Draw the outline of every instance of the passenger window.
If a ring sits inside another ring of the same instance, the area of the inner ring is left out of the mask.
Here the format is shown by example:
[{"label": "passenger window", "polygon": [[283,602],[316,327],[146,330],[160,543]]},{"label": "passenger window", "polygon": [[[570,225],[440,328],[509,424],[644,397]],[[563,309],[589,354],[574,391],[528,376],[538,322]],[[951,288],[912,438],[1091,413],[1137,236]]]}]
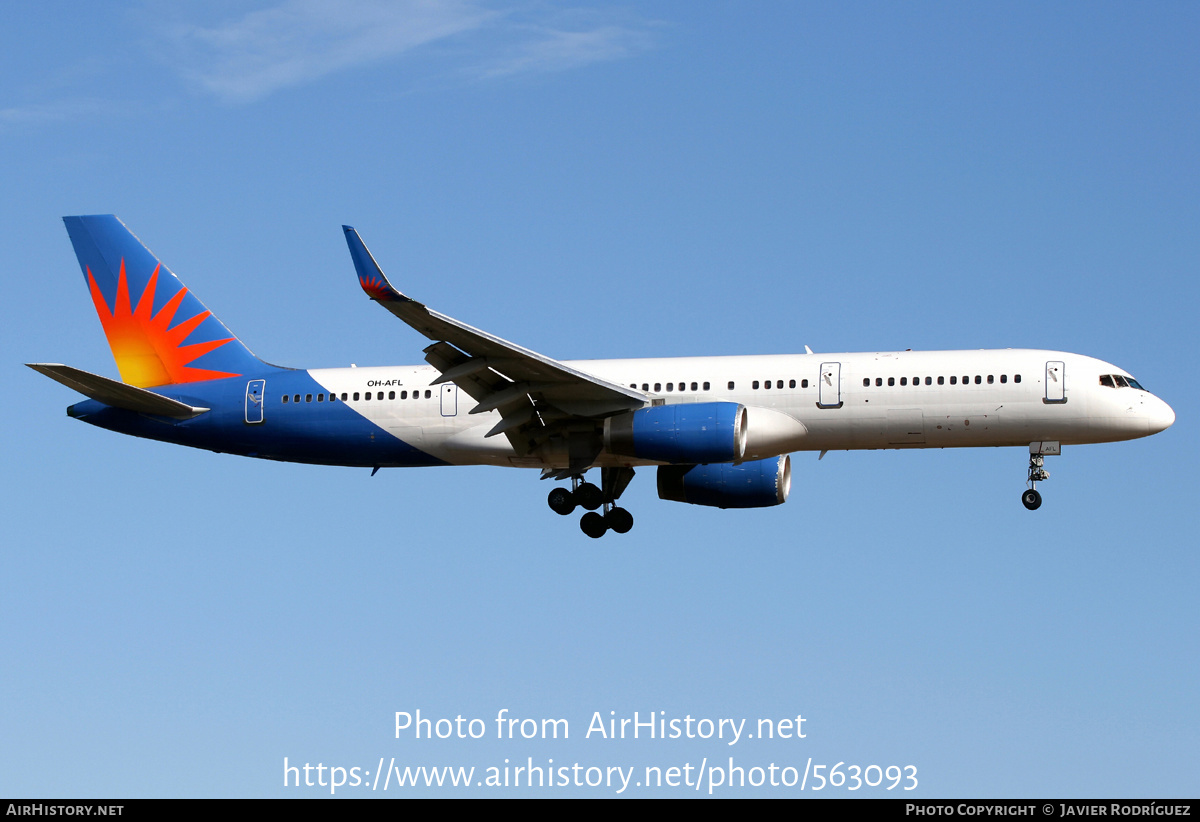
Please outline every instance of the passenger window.
[{"label": "passenger window", "polygon": [[354,392],[353,397],[354,401],[358,401],[360,397],[359,392]]},{"label": "passenger window", "polygon": [[289,395],[282,395],[282,401],[284,404],[288,403],[290,398]]},{"label": "passenger window", "polygon": [[642,386],[642,391],[649,391],[649,384],[647,383],[643,383]]},{"label": "passenger window", "polygon": [[982,383],[982,380],[980,375],[976,375],[975,378],[975,384],[977,384],[978,385]]},{"label": "passenger window", "polygon": [[661,390],[661,383],[656,382],[654,385],[654,391],[656,392],[660,392]]},{"label": "passenger window", "polygon": [[756,380],[752,382],[752,388],[756,390],[759,388],[759,381]]},{"label": "passenger window", "polygon": [[1003,373],[1000,377],[1000,381],[1002,385],[1007,383],[1007,375]]},{"label": "passenger window", "polygon": [[706,381],[703,384],[703,390],[705,391],[709,391],[710,389],[710,383]]},{"label": "passenger window", "polygon": [[431,390],[425,390],[425,398],[431,398]]},{"label": "passenger window", "polygon": [[1016,383],[1020,383],[1021,381],[1021,375],[1017,374],[1018,375],[1014,375],[1014,382]]},{"label": "passenger window", "polygon": [[900,381],[900,385],[903,386],[907,386],[907,377],[902,377]]},{"label": "passenger window", "polygon": [[875,383],[876,386],[878,387],[882,386],[883,383],[882,378],[876,378]]},{"label": "passenger window", "polygon": [[952,385],[956,385],[957,383],[957,377],[955,376],[951,376],[950,379],[950,384]]},{"label": "passenger window", "polygon": [[673,390],[673,383],[670,383],[670,382],[666,384],[666,388],[667,392],[672,392]]},{"label": "passenger window", "polygon": [[293,401],[294,403],[298,403],[301,401],[301,397],[298,393],[293,396]]},{"label": "passenger window", "polygon": [[769,389],[773,386],[770,380],[766,380],[764,384],[764,389]]},{"label": "passenger window", "polygon": [[804,388],[808,388],[809,384],[809,382],[806,378],[801,381],[801,387]]},{"label": "passenger window", "polygon": [[895,386],[895,378],[893,377],[889,377],[888,380],[888,387]]},{"label": "passenger window", "polygon": [[928,385],[932,385],[932,378],[930,377],[926,377],[925,380],[925,385],[930,386]]},{"label": "passenger window", "polygon": [[943,385],[945,384],[945,380],[944,376],[939,376],[937,379],[937,384],[939,385]]},{"label": "passenger window", "polygon": [[727,384],[728,391],[729,390],[734,390],[735,386],[735,382],[730,380]]},{"label": "passenger window", "polygon": [[401,398],[402,400],[406,400],[408,398],[408,394],[407,390],[403,390],[402,392],[401,390]]},{"label": "passenger window", "polygon": [[[789,388],[794,389],[796,388],[796,380],[792,378],[789,382]],[[868,385],[869,383],[869,378],[868,380]]]},{"label": "passenger window", "polygon": [[692,382],[691,385],[691,390],[695,392],[698,388],[698,384],[696,382]]},{"label": "passenger window", "polygon": [[863,387],[869,387],[870,383],[870,378],[864,378],[863,381]]},{"label": "passenger window", "polygon": [[317,398],[317,402],[324,402],[324,397],[326,396],[322,393],[318,393]]}]

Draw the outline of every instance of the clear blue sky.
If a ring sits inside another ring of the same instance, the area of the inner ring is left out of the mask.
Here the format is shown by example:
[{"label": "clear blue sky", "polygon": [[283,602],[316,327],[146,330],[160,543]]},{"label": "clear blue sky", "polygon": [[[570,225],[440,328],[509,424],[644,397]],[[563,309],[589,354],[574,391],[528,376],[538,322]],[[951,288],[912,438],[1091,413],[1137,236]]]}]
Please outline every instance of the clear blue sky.
[{"label": "clear blue sky", "polygon": [[[0,796],[327,796],[328,789],[283,789],[283,761],[376,769],[380,758],[415,765],[662,766],[690,763],[916,765],[920,796],[1196,796],[1200,791],[1200,648],[1195,333],[1200,242],[1200,10],[1195,4],[649,3],[644,4],[291,2],[13,4],[0,31],[0,241],[7,267],[2,343],[4,580],[0,611]],[[115,212],[262,358],[295,367],[416,363],[426,342],[360,293],[339,226],[354,224],[398,287],[444,312],[556,358],[1031,346],[1079,352],[1120,364],[1177,410],[1175,427],[1147,441],[1073,448],[1050,460],[1041,511],[1020,507],[1027,456],[1020,449],[797,454],[791,501],[776,510],[724,512],[658,501],[649,470],[627,492],[634,532],[593,542],[547,508],[537,473],[480,468],[368,471],[265,463],[124,438],[66,418],[76,395],[21,365],[49,360],[117,376],[60,216]],[[805,740],[584,740],[594,712],[705,718],[805,717]],[[395,711],[434,716],[567,718],[568,741],[395,739]],[[605,787],[532,791],[533,795],[613,795]]]}]

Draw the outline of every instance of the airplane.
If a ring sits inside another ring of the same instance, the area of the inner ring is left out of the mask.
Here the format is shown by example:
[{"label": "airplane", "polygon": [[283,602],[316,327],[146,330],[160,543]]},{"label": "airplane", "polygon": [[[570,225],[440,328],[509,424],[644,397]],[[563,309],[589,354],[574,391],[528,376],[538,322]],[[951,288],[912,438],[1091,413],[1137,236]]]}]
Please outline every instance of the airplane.
[{"label": "airplane", "polygon": [[[1048,478],[1043,459],[1070,445],[1128,440],[1155,434],[1173,425],[1175,412],[1123,369],[1097,359],[1064,352],[1024,349],[820,354],[778,355],[572,361],[554,360],[432,310],[394,288],[353,227],[342,226],[360,286],[367,296],[430,340],[424,365],[306,369],[271,366],[254,355],[113,214],[63,218],[121,377],[119,381],[60,364],[32,362],[29,367],[89,397],[68,407],[68,416],[120,433],[225,453],[282,461],[372,468],[450,465],[488,465],[540,469],[542,478],[572,483],[549,491],[548,505],[561,516],[584,508],[579,527],[590,538],[630,531],[634,517],[616,504],[638,468],[656,468],[659,498],[718,508],[758,508],[785,503],[791,484],[790,453],[839,450],[1018,446],[1030,449],[1023,505],[1033,511],[1043,503],[1036,484]],[[585,480],[592,468],[599,468],[600,485]]]}]

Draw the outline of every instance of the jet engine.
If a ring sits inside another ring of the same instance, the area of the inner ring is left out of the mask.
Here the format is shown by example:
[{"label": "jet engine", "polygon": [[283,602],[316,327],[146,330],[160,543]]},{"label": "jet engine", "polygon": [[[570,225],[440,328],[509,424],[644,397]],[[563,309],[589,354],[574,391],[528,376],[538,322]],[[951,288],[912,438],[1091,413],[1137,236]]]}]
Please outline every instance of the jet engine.
[{"label": "jet engine", "polygon": [[747,415],[744,405],[727,402],[675,404],[647,407],[606,419],[604,423],[604,446],[610,453],[669,463],[719,463],[741,461],[746,451]]},{"label": "jet engine", "polygon": [[659,466],[657,476],[658,494],[661,499],[722,508],[754,508],[775,506],[785,502],[790,490],[791,475],[789,454],[780,456],[737,464],[677,465]]},{"label": "jet engine", "polygon": [[610,453],[667,463],[688,465],[750,461],[773,457],[805,448],[808,432],[806,426],[798,420],[778,410],[719,401],[703,403],[682,403],[648,407],[624,413],[604,420],[603,447]]}]

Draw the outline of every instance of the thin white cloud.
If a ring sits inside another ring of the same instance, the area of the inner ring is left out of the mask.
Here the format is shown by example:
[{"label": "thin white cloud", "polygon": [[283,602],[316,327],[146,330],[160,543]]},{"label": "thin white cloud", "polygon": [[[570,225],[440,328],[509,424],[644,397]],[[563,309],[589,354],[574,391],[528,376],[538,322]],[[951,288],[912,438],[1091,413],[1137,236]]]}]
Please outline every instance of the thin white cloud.
[{"label": "thin white cloud", "polygon": [[69,100],[45,102],[13,107],[0,108],[0,125],[10,126],[34,126],[64,122],[110,114],[114,111],[114,104],[106,101],[91,99],[74,99]]},{"label": "thin white cloud", "polygon": [[604,25],[589,30],[569,31],[538,27],[529,29],[529,38],[514,48],[510,54],[485,67],[481,73],[485,76],[498,76],[529,72],[561,71],[592,63],[623,58],[648,48],[650,43],[648,34],[641,30],[613,25]]},{"label": "thin white cloud", "polygon": [[457,37],[475,36],[456,52],[475,67],[466,70],[477,77],[494,77],[529,72],[557,71],[627,56],[648,46],[648,36],[636,26],[594,23],[569,27],[537,20],[538,15],[561,19],[569,13],[523,9],[516,11],[495,10],[474,0],[355,0],[329,3],[318,0],[288,0],[217,25],[175,24],[167,34],[173,47],[170,61],[203,90],[229,102],[248,102],[346,69],[392,59],[425,45]]},{"label": "thin white cloud", "polygon": [[177,26],[172,33],[188,76],[207,91],[230,102],[250,102],[286,87],[298,85],[347,68],[391,58],[422,45],[482,26],[494,15],[466,2],[431,2],[427,0],[344,0],[338,4],[309,0],[288,0],[274,7],[252,12],[236,20],[212,27]]}]

